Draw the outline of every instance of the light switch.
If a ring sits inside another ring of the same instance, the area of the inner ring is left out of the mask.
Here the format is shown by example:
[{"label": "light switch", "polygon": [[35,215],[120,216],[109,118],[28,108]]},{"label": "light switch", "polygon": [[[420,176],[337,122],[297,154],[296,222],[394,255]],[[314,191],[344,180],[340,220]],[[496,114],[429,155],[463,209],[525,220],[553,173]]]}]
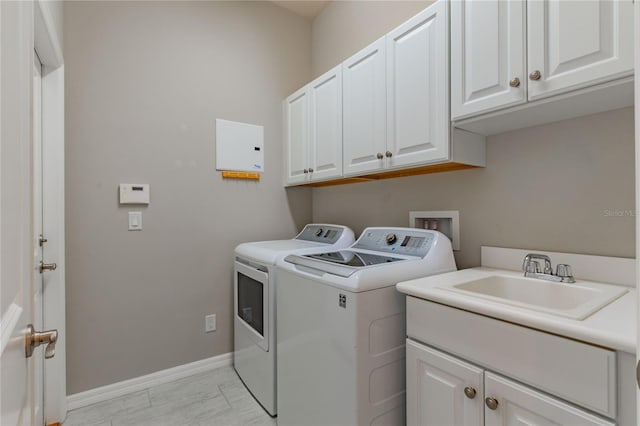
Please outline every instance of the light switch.
[{"label": "light switch", "polygon": [[142,230],[142,212],[129,212],[129,225],[128,229],[129,231],[133,231]]}]

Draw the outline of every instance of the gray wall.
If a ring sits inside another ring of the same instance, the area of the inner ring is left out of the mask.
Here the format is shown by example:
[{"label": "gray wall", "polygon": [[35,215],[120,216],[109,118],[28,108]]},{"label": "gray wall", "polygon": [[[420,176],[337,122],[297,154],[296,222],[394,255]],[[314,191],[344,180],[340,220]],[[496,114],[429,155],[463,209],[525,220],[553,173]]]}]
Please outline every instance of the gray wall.
[{"label": "gray wall", "polygon": [[312,29],[312,71],[315,78],[368,45],[426,7],[433,2],[429,0],[393,1],[352,1],[340,0],[331,3],[325,7],[321,14],[314,19]]},{"label": "gray wall", "polygon": [[436,210],[460,210],[461,250],[456,253],[458,268],[479,266],[481,245],[545,250],[625,257],[635,257],[635,218],[627,213],[635,210],[633,107],[619,110],[493,136],[488,139],[486,168],[386,180],[382,181],[313,189],[313,220],[341,223],[351,226],[357,234],[368,226],[409,226],[409,211]]},{"label": "gray wall", "polygon": [[58,0],[52,0],[44,3],[48,8],[52,18],[54,27],[60,43],[61,50],[65,51],[64,50],[63,32],[64,26],[63,27],[64,21],[63,15],[64,11],[64,1]]},{"label": "gray wall", "polygon": [[[232,271],[233,249],[239,242],[292,237],[311,217],[310,189],[282,189],[282,99],[310,80],[310,22],[268,2],[69,2],[65,4],[66,113],[67,323],[68,394],[74,393],[232,351]],[[260,182],[224,181],[215,169],[214,146],[215,117],[265,125],[265,171]],[[151,183],[151,204],[147,207],[119,207],[116,190],[119,183]],[[143,231],[127,232],[127,211],[143,211]],[[204,334],[204,316],[217,313],[217,332]]]},{"label": "gray wall", "polygon": [[[632,215],[635,208],[633,108],[620,110],[493,136],[488,139],[486,168],[313,189],[313,221],[342,223],[351,226],[357,234],[368,226],[409,226],[409,211],[434,210],[460,210],[461,250],[455,255],[460,268],[476,266],[480,263],[480,245],[489,245],[628,257],[635,257],[634,222]],[[396,26],[426,6],[427,2],[366,2],[350,1],[331,3],[313,23],[312,60],[314,76],[320,74]]]}]

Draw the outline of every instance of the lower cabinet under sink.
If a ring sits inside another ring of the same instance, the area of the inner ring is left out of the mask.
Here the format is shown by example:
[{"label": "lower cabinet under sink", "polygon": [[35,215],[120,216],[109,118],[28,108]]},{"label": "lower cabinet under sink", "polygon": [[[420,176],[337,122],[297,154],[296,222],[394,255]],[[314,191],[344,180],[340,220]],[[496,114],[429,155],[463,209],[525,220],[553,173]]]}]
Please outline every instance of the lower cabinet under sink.
[{"label": "lower cabinet under sink", "polygon": [[536,330],[440,304],[409,296],[407,302],[407,425],[492,425],[515,424],[606,425],[636,425],[634,372],[635,355],[624,353]]}]

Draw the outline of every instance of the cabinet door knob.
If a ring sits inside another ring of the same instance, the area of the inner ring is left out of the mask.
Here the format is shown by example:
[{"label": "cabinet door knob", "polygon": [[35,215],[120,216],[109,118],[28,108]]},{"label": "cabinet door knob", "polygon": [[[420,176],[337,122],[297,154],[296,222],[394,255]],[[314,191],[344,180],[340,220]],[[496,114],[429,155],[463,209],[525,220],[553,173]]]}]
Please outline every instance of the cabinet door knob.
[{"label": "cabinet door knob", "polygon": [[498,402],[495,398],[489,397],[485,399],[486,406],[490,409],[492,410],[496,410],[498,406]]},{"label": "cabinet door knob", "polygon": [[309,169],[306,169],[306,167],[303,171],[304,175],[305,174],[309,173]]},{"label": "cabinet door knob", "polygon": [[510,87],[514,87],[515,88],[520,86],[520,79],[517,77],[515,77],[509,81],[509,83]]},{"label": "cabinet door knob", "polygon": [[312,168],[310,168],[308,169],[309,173],[313,173],[314,169]]},{"label": "cabinet door knob", "polygon": [[529,74],[529,78],[532,80],[539,80],[541,77],[541,73],[539,70],[535,70]]},{"label": "cabinet door knob", "polygon": [[376,155],[377,159],[383,159],[384,157],[382,153],[378,152]]},{"label": "cabinet door knob", "polygon": [[393,153],[390,151],[386,151],[385,156],[386,154],[387,159],[388,158],[392,157]]},{"label": "cabinet door knob", "polygon": [[467,398],[468,397],[470,399],[474,399],[476,395],[476,391],[473,387],[469,386],[468,386],[464,388],[464,392]]}]

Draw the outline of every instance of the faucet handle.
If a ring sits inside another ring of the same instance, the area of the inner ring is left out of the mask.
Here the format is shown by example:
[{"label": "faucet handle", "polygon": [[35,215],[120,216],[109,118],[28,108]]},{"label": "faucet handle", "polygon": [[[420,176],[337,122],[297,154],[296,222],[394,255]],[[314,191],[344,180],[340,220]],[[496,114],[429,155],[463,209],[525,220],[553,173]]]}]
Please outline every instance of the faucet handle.
[{"label": "faucet handle", "polygon": [[575,283],[575,280],[572,274],[572,270],[570,265],[566,264],[558,264],[556,270],[556,276],[562,278],[562,282]]},{"label": "faucet handle", "polygon": [[526,268],[526,272],[531,273],[536,273],[534,274],[540,273],[540,265],[538,261],[535,261],[531,260],[527,263]]},{"label": "faucet handle", "polygon": [[534,259],[544,261],[544,274],[551,275],[553,271],[550,258],[547,255],[534,253],[530,253],[525,256],[522,269],[526,272],[533,273],[540,273],[540,263],[535,260],[536,266],[536,271],[530,270],[529,266],[534,263]]}]

